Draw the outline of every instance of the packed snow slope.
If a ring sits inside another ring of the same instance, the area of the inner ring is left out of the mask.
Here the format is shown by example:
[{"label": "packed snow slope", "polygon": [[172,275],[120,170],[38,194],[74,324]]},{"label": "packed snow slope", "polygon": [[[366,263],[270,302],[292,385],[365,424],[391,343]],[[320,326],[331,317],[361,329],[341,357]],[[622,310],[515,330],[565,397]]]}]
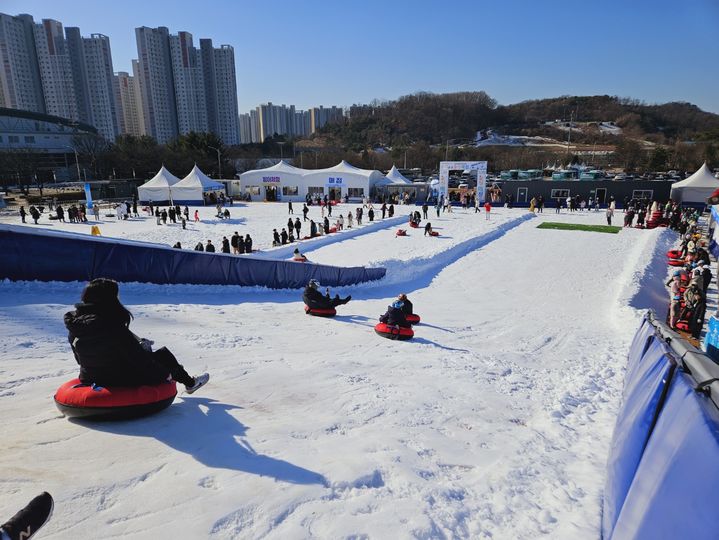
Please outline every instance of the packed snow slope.
[{"label": "packed snow slope", "polygon": [[[8,516],[38,492],[46,489],[56,497],[55,514],[42,533],[47,539],[145,538],[420,538],[569,539],[598,537],[605,462],[620,397],[627,351],[641,313],[654,295],[641,292],[659,259],[672,236],[667,231],[622,230],[619,235],[535,228],[543,220],[601,224],[604,213],[527,214],[525,209],[496,209],[488,222],[483,214],[459,211],[430,219],[443,236],[427,239],[416,229],[406,238],[394,238],[393,229],[379,230],[316,250],[310,258],[322,263],[387,265],[388,277],[374,285],[337,291],[354,297],[333,320],[304,316],[299,292],[203,286],[121,285],[121,299],[135,315],[132,330],[170,348],[192,373],[210,371],[211,383],[194,395],[181,395],[167,411],[142,420],[114,423],[71,422],[59,415],[51,400],[56,387],[77,373],[61,317],[78,299],[83,283],[0,283],[0,413],[3,419],[0,516]],[[411,342],[394,342],[376,336],[372,327],[394,295],[407,291],[422,319]],[[285,204],[252,204],[232,210],[244,226],[260,229],[287,219]],[[121,224],[124,237],[149,239],[155,221],[145,225]],[[226,234],[203,223],[203,234]]]}]

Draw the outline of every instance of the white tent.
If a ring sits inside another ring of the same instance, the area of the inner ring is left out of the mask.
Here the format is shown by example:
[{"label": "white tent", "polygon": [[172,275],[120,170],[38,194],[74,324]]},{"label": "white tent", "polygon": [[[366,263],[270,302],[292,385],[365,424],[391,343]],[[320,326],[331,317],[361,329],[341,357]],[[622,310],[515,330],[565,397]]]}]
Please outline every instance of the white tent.
[{"label": "white tent", "polygon": [[172,186],[172,199],[177,204],[195,204],[204,202],[204,193],[214,191],[219,191],[224,192],[224,185],[217,181],[213,180],[208,177],[195,165],[190,173],[184,178]]},{"label": "white tent", "polygon": [[399,171],[394,164],[388,173],[387,173],[385,178],[378,180],[377,185],[381,186],[396,185],[412,185],[412,182],[399,172]]},{"label": "white tent", "polygon": [[719,179],[715,178],[705,162],[700,169],[684,180],[674,183],[671,188],[671,199],[678,202],[685,203],[706,203],[707,199],[715,190],[719,189]]},{"label": "white tent", "polygon": [[156,175],[146,183],[138,187],[138,196],[140,201],[145,203],[151,201],[156,203],[170,201],[172,197],[170,187],[180,182],[180,179],[171,174],[163,165]]},{"label": "white tent", "polygon": [[282,161],[268,168],[248,171],[240,175],[241,188],[245,193],[249,193],[254,200],[285,200],[302,201],[308,195],[313,197],[328,195],[336,201],[345,196],[357,200],[369,195],[370,188],[385,177],[381,172],[374,170],[359,169],[343,161],[332,167],[324,169],[310,170],[294,167]]}]

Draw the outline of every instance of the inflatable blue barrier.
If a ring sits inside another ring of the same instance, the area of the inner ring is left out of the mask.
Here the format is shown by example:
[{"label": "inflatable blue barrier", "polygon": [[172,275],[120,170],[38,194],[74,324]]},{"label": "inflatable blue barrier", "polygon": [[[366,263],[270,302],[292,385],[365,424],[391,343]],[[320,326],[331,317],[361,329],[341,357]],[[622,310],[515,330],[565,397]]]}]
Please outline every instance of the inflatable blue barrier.
[{"label": "inflatable blue barrier", "polygon": [[609,456],[602,512],[601,532],[603,540],[646,540],[686,538],[705,540],[718,538],[719,516],[712,497],[716,481],[719,477],[719,366],[706,355],[683,340],[667,326],[655,320],[651,311],[644,319],[631,346],[622,404],[618,417]]},{"label": "inflatable blue barrier", "polygon": [[717,538],[719,518],[713,496],[719,476],[719,415],[715,404],[694,390],[693,381],[687,375],[679,374],[671,384],[668,396],[643,456],[614,529],[612,540],[635,539],[677,539],[708,540]]},{"label": "inflatable blue barrier", "polygon": [[345,286],[380,279],[387,273],[385,268],[343,267],[260,259],[248,255],[238,256],[181,250],[155,244],[28,228],[19,226],[3,225],[0,229],[0,279],[54,281],[85,281],[100,277],[112,278],[122,282],[145,282],[161,284],[212,284],[254,286],[263,286],[275,289],[304,287],[310,279],[316,279],[326,286]]},{"label": "inflatable blue barrier", "polygon": [[648,339],[649,347],[636,366],[632,375],[627,372],[623,403],[619,413],[614,433],[607,469],[607,480],[605,490],[605,502],[603,514],[604,529],[610,532],[623,505],[658,414],[663,397],[675,366],[667,360],[667,346],[652,336]]}]

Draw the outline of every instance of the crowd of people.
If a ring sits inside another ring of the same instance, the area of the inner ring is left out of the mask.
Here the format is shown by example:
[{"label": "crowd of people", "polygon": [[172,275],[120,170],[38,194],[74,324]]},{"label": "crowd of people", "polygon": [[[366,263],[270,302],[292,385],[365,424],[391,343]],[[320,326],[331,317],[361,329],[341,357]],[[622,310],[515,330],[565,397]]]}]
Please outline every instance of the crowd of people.
[{"label": "crowd of people", "polygon": [[[674,224],[673,228],[679,232],[681,240],[674,259],[681,262],[682,266],[676,266],[669,280],[666,284],[669,289],[669,307],[668,322],[671,328],[688,332],[695,339],[699,338],[704,324],[706,308],[707,291],[712,279],[710,256],[706,248],[706,242],[698,226],[699,212],[692,209],[682,209],[680,205],[671,201],[665,205],[665,216]],[[674,218],[675,212],[679,217]]]}]

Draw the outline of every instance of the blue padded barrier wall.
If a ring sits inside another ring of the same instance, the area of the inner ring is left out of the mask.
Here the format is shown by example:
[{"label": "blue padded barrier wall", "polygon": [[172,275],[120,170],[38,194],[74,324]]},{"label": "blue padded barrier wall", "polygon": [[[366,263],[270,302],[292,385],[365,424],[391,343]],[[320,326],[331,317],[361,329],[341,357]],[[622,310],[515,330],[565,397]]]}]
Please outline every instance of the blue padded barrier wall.
[{"label": "blue padded barrier wall", "polygon": [[719,539],[719,516],[714,499],[715,486],[719,478],[719,366],[709,357],[682,340],[680,336],[654,318],[650,311],[644,319],[631,344],[622,402],[609,455],[602,511],[601,532],[603,540]]},{"label": "blue padded barrier wall", "polygon": [[387,273],[385,268],[343,267],[260,259],[245,255],[240,256],[175,249],[155,244],[93,237],[86,235],[35,230],[27,227],[4,225],[0,227],[0,279],[54,281],[85,281],[98,277],[106,277],[125,282],[146,282],[162,284],[211,284],[261,286],[278,289],[304,287],[310,279],[316,279],[325,286],[346,286],[379,279]]},{"label": "blue padded barrier wall", "polygon": [[703,395],[696,392],[689,377],[680,373],[672,383],[663,409],[648,444],[614,529],[612,540],[639,539],[667,540],[671,539],[716,540],[719,536],[719,512],[716,499],[716,490],[719,479],[719,416],[716,406]]},{"label": "blue padded barrier wall", "polygon": [[[631,374],[627,372],[623,401],[615,428],[607,469],[607,480],[605,490],[605,502],[603,514],[604,530],[610,533],[621,509],[643,453],[652,428],[656,419],[664,392],[674,370],[674,364],[669,362],[667,357],[668,347],[650,334],[649,347]],[[651,324],[645,325],[652,330]]]}]

